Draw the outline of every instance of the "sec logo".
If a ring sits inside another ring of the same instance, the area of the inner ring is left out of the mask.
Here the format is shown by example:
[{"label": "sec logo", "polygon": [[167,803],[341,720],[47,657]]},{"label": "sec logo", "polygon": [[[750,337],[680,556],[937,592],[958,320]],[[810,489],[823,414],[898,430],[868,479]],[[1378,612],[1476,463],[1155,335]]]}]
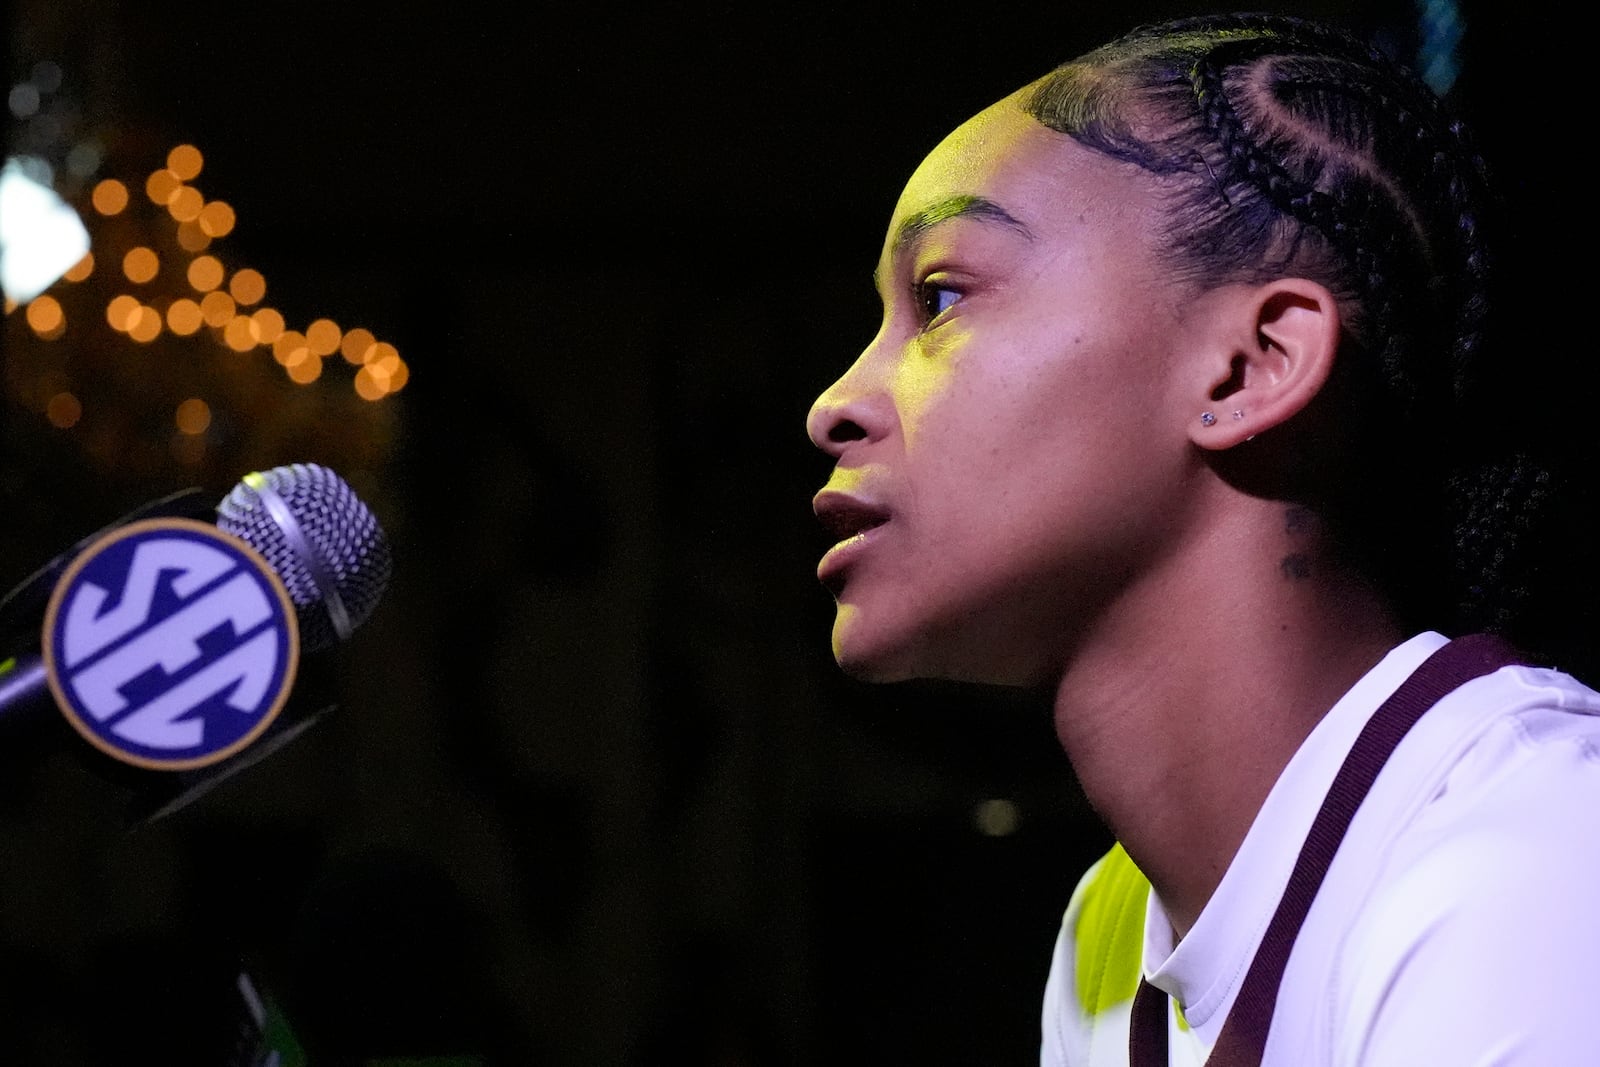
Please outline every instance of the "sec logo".
[{"label": "sec logo", "polygon": [[221,761],[249,744],[271,725],[286,701],[296,675],[299,647],[295,610],[282,583],[261,556],[242,541],[208,524],[170,517],[134,522],[100,539],[76,558],[56,585],[46,611],[41,650],[48,683],[69,723],[93,745],[119,760],[152,769],[185,770]]}]

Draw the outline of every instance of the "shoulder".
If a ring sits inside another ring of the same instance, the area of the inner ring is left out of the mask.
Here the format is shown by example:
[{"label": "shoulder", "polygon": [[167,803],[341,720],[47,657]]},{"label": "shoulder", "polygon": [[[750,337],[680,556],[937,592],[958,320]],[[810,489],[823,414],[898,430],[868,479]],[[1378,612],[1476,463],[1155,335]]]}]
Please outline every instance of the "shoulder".
[{"label": "shoulder", "polygon": [[1364,1067],[1415,1062],[1476,1062],[1494,1052],[1496,1064],[1580,1062],[1593,1036],[1580,1024],[1589,1014],[1590,961],[1600,942],[1600,696],[1559,672],[1519,668],[1504,672],[1481,696],[1508,700],[1440,769],[1430,794],[1393,843],[1340,953],[1340,1030],[1349,1037],[1346,1062]]},{"label": "shoulder", "polygon": [[1144,926],[1149,883],[1119,844],[1094,864],[1079,881],[1063,917],[1046,988],[1042,1023],[1043,1063],[1091,1063],[1095,1031],[1120,1027],[1124,1033],[1129,1010],[1141,976]]}]

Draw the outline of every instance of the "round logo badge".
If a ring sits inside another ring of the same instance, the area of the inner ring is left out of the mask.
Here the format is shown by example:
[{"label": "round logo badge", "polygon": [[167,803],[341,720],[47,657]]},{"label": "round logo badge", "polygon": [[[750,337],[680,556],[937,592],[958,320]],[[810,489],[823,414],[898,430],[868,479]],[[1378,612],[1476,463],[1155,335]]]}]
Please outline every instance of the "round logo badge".
[{"label": "round logo badge", "polygon": [[157,770],[185,770],[221,761],[248,745],[265,731],[286,703],[296,675],[299,647],[295,610],[281,581],[255,549],[214,526],[189,519],[167,518],[134,522],[97,541],[75,559],[54,588],[45,616],[41,650],[48,683],[68,722],[92,744],[118,760]]}]

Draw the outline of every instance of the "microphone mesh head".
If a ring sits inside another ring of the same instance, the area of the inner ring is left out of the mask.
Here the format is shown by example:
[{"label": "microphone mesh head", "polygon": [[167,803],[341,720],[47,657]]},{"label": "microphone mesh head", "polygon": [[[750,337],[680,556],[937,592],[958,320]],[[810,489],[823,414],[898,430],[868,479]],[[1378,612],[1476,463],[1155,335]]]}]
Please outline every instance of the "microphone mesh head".
[{"label": "microphone mesh head", "polygon": [[267,470],[240,482],[217,507],[219,528],[240,538],[260,553],[286,586],[297,611],[302,649],[312,651],[337,643],[338,638],[314,572],[296,549],[295,537],[278,523],[259,493],[247,483],[258,476],[283,501],[298,526],[301,538],[330,578],[346,610],[351,628],[363,623],[383,595],[391,574],[391,555],[386,536],[369,509],[344,480],[329,469],[316,464],[292,464]]}]

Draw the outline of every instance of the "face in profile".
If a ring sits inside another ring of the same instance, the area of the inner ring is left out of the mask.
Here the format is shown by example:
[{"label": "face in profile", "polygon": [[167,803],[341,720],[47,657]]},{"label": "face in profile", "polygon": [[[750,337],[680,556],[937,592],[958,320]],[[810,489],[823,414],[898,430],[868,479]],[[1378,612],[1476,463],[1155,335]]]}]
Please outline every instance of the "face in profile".
[{"label": "face in profile", "polygon": [[874,276],[884,306],[881,329],[851,367],[817,399],[808,419],[808,434],[837,462],[815,505],[820,520],[839,539],[820,562],[818,576],[835,597],[834,655],[851,674],[875,680],[936,677],[1008,684],[1045,683],[1130,585],[1153,576],[1185,525],[1180,488],[1195,461],[1185,435],[1196,403],[1171,370],[1188,341],[1194,308],[1159,263],[1160,225],[1151,178],[1042,126],[1022,109],[1020,92],[981,113],[948,136],[917,168],[895,207]]}]

